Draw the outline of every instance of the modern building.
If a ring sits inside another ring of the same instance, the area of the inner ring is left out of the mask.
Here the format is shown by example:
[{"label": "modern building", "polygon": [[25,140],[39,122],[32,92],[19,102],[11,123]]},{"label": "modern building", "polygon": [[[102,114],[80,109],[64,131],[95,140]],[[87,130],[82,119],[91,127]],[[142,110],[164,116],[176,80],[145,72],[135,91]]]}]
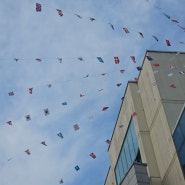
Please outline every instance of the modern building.
[{"label": "modern building", "polygon": [[146,51],[141,70],[137,80],[133,82],[128,82],[115,126],[113,132],[110,146],[109,144],[108,152],[110,160],[110,167],[107,174],[104,185],[185,185],[185,53],[178,52]]}]

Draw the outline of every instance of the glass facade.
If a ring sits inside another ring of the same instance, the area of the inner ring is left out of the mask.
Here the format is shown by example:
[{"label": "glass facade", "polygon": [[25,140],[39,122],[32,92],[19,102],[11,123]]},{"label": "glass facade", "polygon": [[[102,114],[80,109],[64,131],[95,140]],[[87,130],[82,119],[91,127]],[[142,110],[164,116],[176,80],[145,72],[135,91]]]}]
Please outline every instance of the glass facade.
[{"label": "glass facade", "polygon": [[141,159],[138,144],[136,133],[135,131],[133,119],[130,122],[129,127],[127,131],[127,133],[121,149],[117,163],[115,168],[115,172],[117,184],[121,184],[120,183],[125,175],[126,174],[133,163],[133,162],[138,161],[136,162],[141,162]]},{"label": "glass facade", "polygon": [[173,134],[173,138],[174,142],[176,148],[180,163],[181,163],[181,166],[184,174],[185,176],[185,107],[182,113],[181,117],[175,130]]}]

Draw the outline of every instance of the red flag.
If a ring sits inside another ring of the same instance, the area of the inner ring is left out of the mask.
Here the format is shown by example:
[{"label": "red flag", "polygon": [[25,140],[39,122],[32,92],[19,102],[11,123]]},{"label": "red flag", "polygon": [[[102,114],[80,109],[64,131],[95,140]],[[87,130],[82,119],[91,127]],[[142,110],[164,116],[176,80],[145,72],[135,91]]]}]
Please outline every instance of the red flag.
[{"label": "red flag", "polygon": [[169,40],[166,40],[166,42],[167,46],[171,46],[171,44]]},{"label": "red flag", "polygon": [[130,31],[126,28],[123,28],[124,31],[126,31],[124,32],[128,34],[129,32]]},{"label": "red flag", "polygon": [[118,57],[114,57],[115,64],[119,64],[120,62],[119,58]]},{"label": "red flag", "polygon": [[90,155],[94,160],[96,157],[97,156],[93,153],[91,153]]},{"label": "red flag", "polygon": [[180,23],[176,20],[170,20],[175,23]]},{"label": "red flag", "polygon": [[33,90],[33,88],[29,88],[29,93],[32,94]]},{"label": "red flag", "polygon": [[134,78],[137,83],[139,80],[139,78]]},{"label": "red flag", "polygon": [[135,113],[134,111],[132,114],[133,117],[137,115],[136,111]]},{"label": "red flag", "polygon": [[172,88],[176,88],[177,87],[173,84],[170,84],[171,89]]},{"label": "red flag", "polygon": [[78,124],[74,124],[76,125],[73,125],[75,131],[78,130],[79,130],[79,128]]},{"label": "red flag", "polygon": [[56,9],[59,15],[59,16],[63,16],[62,10],[58,9]]},{"label": "red flag", "polygon": [[106,111],[109,107],[104,107],[103,106],[102,111]]},{"label": "red flag", "polygon": [[159,63],[155,63],[154,62],[153,66],[157,67],[161,65]]}]

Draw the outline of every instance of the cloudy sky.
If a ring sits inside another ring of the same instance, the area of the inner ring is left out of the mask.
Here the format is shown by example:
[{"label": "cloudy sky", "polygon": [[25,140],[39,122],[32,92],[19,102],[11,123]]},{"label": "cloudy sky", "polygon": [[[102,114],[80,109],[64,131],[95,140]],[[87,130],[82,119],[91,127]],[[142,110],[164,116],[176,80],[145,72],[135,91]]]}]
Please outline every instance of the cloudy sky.
[{"label": "cloudy sky", "polygon": [[[35,184],[46,185],[57,185],[62,178],[65,185],[103,185],[109,168],[108,145],[105,141],[111,137],[120,107],[125,88],[128,80],[132,80],[139,75],[136,67],[141,66],[146,50],[185,51],[185,31],[184,0],[128,0],[102,0],[98,1],[88,0],[54,0],[50,1],[42,0],[15,0],[0,0],[0,7],[0,128],[0,185],[20,185],[24,184],[31,185]],[[36,12],[36,3],[41,4],[41,12]],[[120,63],[115,65],[114,57],[119,57]],[[78,123],[79,129],[75,131],[73,126]],[[64,16],[59,16],[57,9],[61,10]],[[129,34],[124,33],[123,28],[128,28]],[[166,40],[170,40],[171,46],[166,46]],[[132,61],[131,56],[135,56],[136,64]],[[90,156],[91,152],[95,154],[95,160]],[[102,107],[108,107],[107,111],[102,111]],[[47,109],[49,114],[45,115],[44,109]],[[101,56],[103,63],[96,58]],[[30,156],[25,152],[29,148]],[[58,133],[62,134],[63,138],[58,137]],[[25,119],[28,114],[31,120]],[[76,165],[81,169],[75,170]],[[158,37],[157,42],[153,36]],[[40,143],[44,141],[47,146]],[[13,91],[13,96],[8,95]],[[144,39],[139,33],[143,33]],[[92,22],[90,18],[96,19]],[[29,92],[30,87],[33,93]],[[120,70],[125,70],[123,74]]]}]

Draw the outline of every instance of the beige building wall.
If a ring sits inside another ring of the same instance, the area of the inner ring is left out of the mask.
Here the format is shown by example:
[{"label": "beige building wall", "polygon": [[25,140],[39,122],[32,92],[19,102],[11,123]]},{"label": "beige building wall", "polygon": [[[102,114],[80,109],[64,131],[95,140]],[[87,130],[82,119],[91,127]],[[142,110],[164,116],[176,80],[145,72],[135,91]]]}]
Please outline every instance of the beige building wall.
[{"label": "beige building wall", "polygon": [[[185,71],[185,53],[181,53],[171,52],[172,53],[165,52],[147,51],[143,62],[143,68],[139,76],[139,83],[128,82],[124,97],[112,136],[111,144],[108,150],[111,165],[105,181],[105,185],[116,185],[116,180],[114,171],[129,123],[133,112],[137,112],[137,115],[133,117],[140,150],[141,154],[142,162],[147,164],[148,173],[152,185],[185,185],[185,182],[172,138],[173,131],[180,113],[185,102],[185,75],[181,75],[179,71]],[[154,59],[150,62],[146,57],[146,56],[150,56]],[[177,87],[175,88],[169,87],[173,83]],[[153,64],[158,62],[160,66],[156,67]],[[120,125],[125,125],[121,129]],[[174,68],[170,69],[173,64]]]}]

